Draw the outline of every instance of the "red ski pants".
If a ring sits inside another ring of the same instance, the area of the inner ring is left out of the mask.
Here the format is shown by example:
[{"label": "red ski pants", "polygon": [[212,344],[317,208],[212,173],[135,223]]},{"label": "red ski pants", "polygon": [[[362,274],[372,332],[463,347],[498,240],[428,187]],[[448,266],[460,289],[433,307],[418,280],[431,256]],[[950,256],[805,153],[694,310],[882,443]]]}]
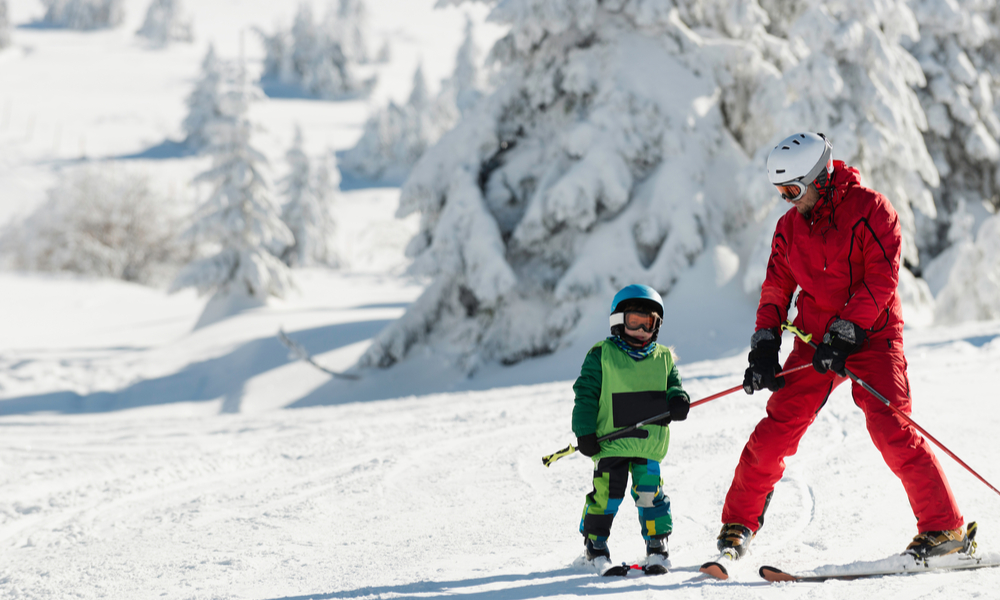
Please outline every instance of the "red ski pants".
[{"label": "red ski pants", "polygon": [[[743,451],[724,505],[722,523],[739,523],[756,532],[761,526],[771,493],[784,472],[786,457],[795,454],[800,440],[834,389],[846,380],[830,372],[821,375],[813,369],[804,369],[786,377],[786,387],[772,394],[767,405],[767,416],[758,423]],[[917,522],[918,532],[956,529],[964,523],[946,478],[927,441],[912,427],[859,385],[853,383],[852,394],[855,402],[864,413],[871,438],[888,466],[902,482]],[[909,415],[911,411],[909,387],[901,341],[875,340],[871,347],[848,358],[846,367],[881,394],[903,413]],[[783,367],[787,369],[812,361],[813,348],[796,339],[794,349]]]}]

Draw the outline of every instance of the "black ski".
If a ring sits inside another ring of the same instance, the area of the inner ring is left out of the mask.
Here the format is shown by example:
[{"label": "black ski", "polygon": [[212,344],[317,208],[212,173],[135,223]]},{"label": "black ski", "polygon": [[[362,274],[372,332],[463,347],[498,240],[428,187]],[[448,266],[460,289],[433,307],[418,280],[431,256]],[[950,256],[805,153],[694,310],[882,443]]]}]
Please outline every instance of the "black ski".
[{"label": "black ski", "polygon": [[598,556],[587,563],[596,571],[598,575],[605,577],[623,577],[627,575],[630,568],[625,562],[617,565],[613,564],[609,559],[603,556]]},{"label": "black ski", "polygon": [[666,566],[661,564],[644,565],[634,564],[630,565],[627,563],[614,564],[604,557],[598,557],[588,563],[601,577],[624,577],[628,575],[630,571],[635,570],[642,571],[645,575],[650,576],[666,574],[668,570]]}]

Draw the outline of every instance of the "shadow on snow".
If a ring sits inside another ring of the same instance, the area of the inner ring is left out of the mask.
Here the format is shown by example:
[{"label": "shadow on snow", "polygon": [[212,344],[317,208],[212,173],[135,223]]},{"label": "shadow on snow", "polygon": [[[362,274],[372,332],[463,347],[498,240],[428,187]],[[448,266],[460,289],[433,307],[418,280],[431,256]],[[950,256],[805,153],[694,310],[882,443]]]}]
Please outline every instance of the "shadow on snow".
[{"label": "shadow on snow", "polygon": [[[264,373],[292,362],[288,351],[275,336],[248,341],[226,355],[190,364],[175,373],[156,378],[139,381],[121,390],[109,392],[98,392],[82,395],[72,391],[62,391],[0,400],[0,416],[46,412],[69,414],[98,413],[179,402],[198,402],[224,398],[222,412],[238,412],[244,386],[251,379]],[[289,332],[290,336],[314,353],[319,354],[372,338],[391,321],[371,320],[338,324],[298,331]]]},{"label": "shadow on snow", "polygon": [[[639,587],[651,590],[664,591],[686,589],[694,585],[708,585],[718,587],[720,582],[698,574],[696,568],[674,569],[670,572],[693,570],[696,577],[681,582],[663,585],[661,578],[629,577],[625,580],[618,578],[604,579],[576,568],[566,568],[555,571],[493,576],[456,581],[428,582],[424,581],[400,585],[365,587],[345,591],[273,598],[268,600],[329,600],[390,595],[397,598],[454,598],[457,593],[466,600],[524,600],[557,596],[595,596],[618,595],[628,591],[639,591]],[[507,588],[472,591],[464,589],[494,585],[500,583],[522,584]],[[627,582],[626,587],[615,584]],[[771,584],[759,582],[765,586]]]}]

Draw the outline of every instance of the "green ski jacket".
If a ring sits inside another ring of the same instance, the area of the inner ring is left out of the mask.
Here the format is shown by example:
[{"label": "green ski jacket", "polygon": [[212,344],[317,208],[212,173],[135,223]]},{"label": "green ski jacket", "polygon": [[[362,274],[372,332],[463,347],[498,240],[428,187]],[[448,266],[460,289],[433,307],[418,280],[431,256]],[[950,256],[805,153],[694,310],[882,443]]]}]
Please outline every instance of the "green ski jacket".
[{"label": "green ski jacket", "polygon": [[[593,346],[585,358],[580,375],[574,384],[575,401],[572,419],[572,430],[577,437],[595,433],[598,438],[669,410],[669,399],[678,395],[689,397],[681,386],[681,380],[669,348],[659,345],[644,359],[637,361],[608,340],[603,340]],[[595,461],[607,457],[631,457],[662,461],[666,454],[669,441],[669,429],[666,425],[648,424],[622,437],[601,443],[601,452],[593,457]]]}]

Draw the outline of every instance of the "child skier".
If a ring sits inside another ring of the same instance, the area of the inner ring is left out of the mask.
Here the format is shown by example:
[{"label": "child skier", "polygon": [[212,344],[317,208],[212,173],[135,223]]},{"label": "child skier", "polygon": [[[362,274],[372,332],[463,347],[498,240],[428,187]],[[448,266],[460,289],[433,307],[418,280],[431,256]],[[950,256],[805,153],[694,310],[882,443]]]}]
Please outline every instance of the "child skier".
[{"label": "child skier", "polygon": [[[632,477],[631,494],[636,504],[647,555],[646,574],[666,573],[667,539],[672,530],[670,500],[663,492],[660,463],[666,455],[669,439],[668,422],[685,420],[691,403],[683,388],[670,349],[655,342],[664,313],[661,295],[646,285],[629,285],[618,292],[612,302],[610,316],[611,336],[593,346],[586,357],[574,386],[575,397],[572,424],[579,452],[594,459],[593,491],[587,495],[580,528],[585,540],[585,557],[603,574],[625,574],[611,566],[607,542],[614,517],[624,497],[630,472]],[[662,413],[670,410],[670,417],[637,429],[618,438],[598,443],[598,438]]]}]

